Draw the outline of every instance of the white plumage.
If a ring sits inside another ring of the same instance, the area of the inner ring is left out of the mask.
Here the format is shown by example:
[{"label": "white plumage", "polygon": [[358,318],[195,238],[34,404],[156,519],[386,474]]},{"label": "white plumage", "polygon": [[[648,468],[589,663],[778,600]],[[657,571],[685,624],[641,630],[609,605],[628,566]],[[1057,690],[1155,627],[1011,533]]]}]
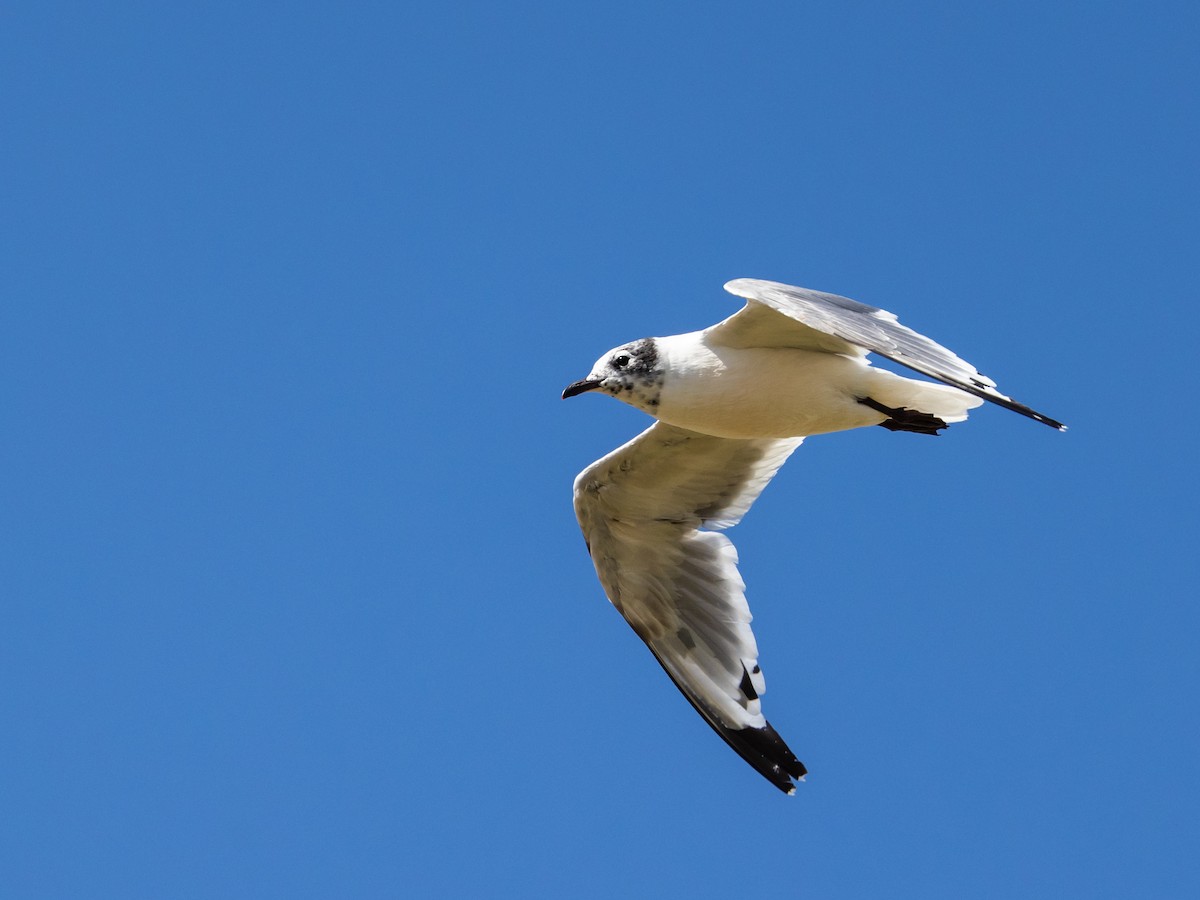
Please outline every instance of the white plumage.
[{"label": "white plumage", "polygon": [[[563,398],[598,389],[648,413],[659,420],[642,434],[583,470],[574,482],[575,509],[604,591],[699,713],[750,765],[789,794],[806,770],[763,716],[760,699],[765,688],[734,546],[720,531],[736,524],[805,436],[872,425],[934,435],[986,399],[1060,430],[1066,427],[998,392],[993,381],[947,349],[899,324],[893,314],[838,296],[771,282],[738,278],[725,288],[749,301],[739,313],[701,332],[635,341],[601,356],[587,378],[567,386]],[[944,383],[935,385],[870,367],[866,353],[873,351]]]}]

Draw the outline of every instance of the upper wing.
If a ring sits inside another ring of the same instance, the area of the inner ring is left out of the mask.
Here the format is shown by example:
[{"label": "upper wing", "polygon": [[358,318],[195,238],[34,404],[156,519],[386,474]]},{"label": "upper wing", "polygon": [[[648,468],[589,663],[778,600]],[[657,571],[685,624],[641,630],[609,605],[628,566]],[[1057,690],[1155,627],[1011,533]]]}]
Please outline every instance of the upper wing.
[{"label": "upper wing", "polygon": [[899,323],[894,314],[844,297],[758,279],[736,279],[725,284],[726,291],[751,301],[741,311],[706,331],[713,342],[736,347],[794,347],[864,355],[869,350],[928,376],[1063,431],[1065,426],[997,391],[994,382],[946,348]]},{"label": "upper wing", "polygon": [[732,440],[700,434],[660,422],[581,472],[574,485],[575,509],[601,583],[611,601],[648,646],[687,699],[732,748],[780,789],[790,793],[806,770],[762,715],[759,696],[765,690],[734,545],[716,530],[735,525],[802,439]]}]

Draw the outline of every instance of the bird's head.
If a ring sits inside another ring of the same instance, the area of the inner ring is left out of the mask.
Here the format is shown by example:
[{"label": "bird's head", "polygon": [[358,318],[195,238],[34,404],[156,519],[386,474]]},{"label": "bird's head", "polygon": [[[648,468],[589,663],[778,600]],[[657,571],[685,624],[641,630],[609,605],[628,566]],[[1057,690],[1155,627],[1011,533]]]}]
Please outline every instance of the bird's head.
[{"label": "bird's head", "polygon": [[645,338],[613,349],[597,360],[588,376],[567,386],[562,393],[563,400],[589,391],[600,390],[651,414],[657,406],[663,378],[658,349],[654,338]]}]

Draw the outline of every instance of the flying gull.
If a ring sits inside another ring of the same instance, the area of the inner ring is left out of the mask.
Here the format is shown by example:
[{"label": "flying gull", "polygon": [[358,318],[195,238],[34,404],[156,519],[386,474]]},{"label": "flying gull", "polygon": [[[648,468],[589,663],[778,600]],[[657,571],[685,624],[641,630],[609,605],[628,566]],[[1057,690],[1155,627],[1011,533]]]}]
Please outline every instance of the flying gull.
[{"label": "flying gull", "polygon": [[[574,506],[603,590],[699,714],[747,762],[779,789],[791,794],[807,770],[763,716],[760,698],[765,688],[735,548],[722,531],[736,524],[805,436],[869,426],[934,435],[987,400],[1059,430],[1066,426],[998,392],[994,382],[949,350],[900,324],[892,313],[840,296],[758,279],[736,279],[724,289],[749,301],[734,316],[699,332],[633,341],[605,353],[586,378],[566,386],[564,399],[595,390],[609,394],[657,419],[646,431],[584,469],[574,481]],[[918,381],[872,367],[865,356],[871,351],[942,383]]]}]

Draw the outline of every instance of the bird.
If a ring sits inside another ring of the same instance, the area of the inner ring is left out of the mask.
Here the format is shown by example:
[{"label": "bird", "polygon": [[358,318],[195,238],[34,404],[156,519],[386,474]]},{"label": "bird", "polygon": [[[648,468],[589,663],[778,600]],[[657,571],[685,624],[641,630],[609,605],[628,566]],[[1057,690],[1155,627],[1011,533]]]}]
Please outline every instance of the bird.
[{"label": "bird", "polygon": [[[735,548],[724,532],[741,520],[774,475],[807,436],[871,426],[935,436],[986,400],[1063,432],[1067,426],[997,391],[996,383],[945,347],[899,323],[895,314],[842,296],[766,280],[739,278],[724,284],[725,290],[747,302],[732,316],[699,332],[639,339],[605,352],[586,376],[563,389],[563,400],[587,393],[608,394],[657,420],[633,439],[583,469],[573,484],[574,509],[601,585],[610,600],[699,715],[747,763],[779,790],[791,795],[808,771],[763,715],[761,698],[766,688]],[[935,380],[916,380],[870,365],[871,352]]]}]

